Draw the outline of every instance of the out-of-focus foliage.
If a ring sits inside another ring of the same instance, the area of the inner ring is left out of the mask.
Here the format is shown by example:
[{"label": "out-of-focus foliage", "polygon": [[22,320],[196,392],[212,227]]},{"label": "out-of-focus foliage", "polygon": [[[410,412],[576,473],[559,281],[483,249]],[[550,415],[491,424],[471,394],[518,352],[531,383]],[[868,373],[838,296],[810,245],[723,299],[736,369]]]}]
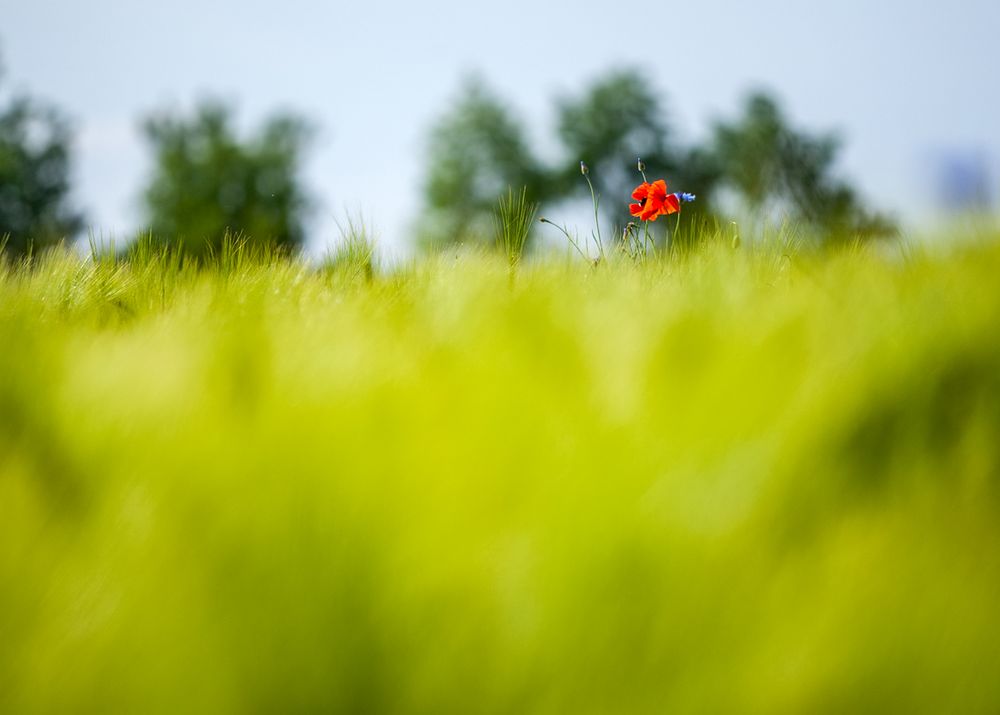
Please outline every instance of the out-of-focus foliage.
[{"label": "out-of-focus foliage", "polygon": [[170,251],[139,243],[128,260],[84,261],[69,253],[49,253],[28,270],[0,260],[0,343],[18,348],[0,351],[0,713],[39,713],[625,713],[994,713],[1000,711],[1000,416],[1000,244],[964,246],[947,255],[838,249],[814,256],[777,245],[732,246],[709,233],[690,251],[643,264],[526,261],[513,278],[506,259],[467,252],[433,258],[372,279],[234,245],[195,268]]},{"label": "out-of-focus foliage", "polygon": [[461,89],[456,104],[432,127],[429,145],[427,175],[424,186],[426,209],[418,231],[420,243],[428,245],[469,240],[486,241],[492,236],[492,212],[500,195],[510,187],[525,188],[528,202],[536,202],[551,195],[552,191],[547,174],[533,155],[520,122],[490,88],[481,79],[469,78]]},{"label": "out-of-focus foliage", "polygon": [[566,169],[552,171],[552,181],[558,188],[560,198],[589,196],[588,187],[580,179],[573,157],[578,157],[589,166],[591,179],[600,195],[603,216],[620,226],[629,220],[627,208],[631,191],[642,179],[637,170],[637,160],[642,158],[648,177],[666,177],[672,189],[698,194],[698,201],[684,206],[685,215],[692,219],[711,214],[712,196],[720,177],[720,169],[714,153],[702,147],[685,148],[673,139],[663,102],[648,77],[636,69],[614,70],[598,78],[577,97],[563,98],[557,102],[558,132],[566,159]]},{"label": "out-of-focus foliage", "polygon": [[888,220],[871,213],[862,206],[854,189],[834,176],[833,170],[840,142],[831,134],[813,136],[791,127],[774,99],[763,92],[748,96],[742,117],[731,123],[720,122],[715,127],[713,148],[725,182],[736,190],[752,210],[767,215],[775,210],[800,223],[808,224],[832,236],[866,236],[883,234],[891,230]]},{"label": "out-of-focus foliage", "polygon": [[467,227],[484,223],[497,197],[511,187],[527,186],[531,197],[545,205],[573,198],[589,198],[588,187],[580,180],[579,161],[585,161],[600,197],[602,219],[620,227],[630,220],[627,208],[631,189],[641,181],[635,162],[642,157],[650,177],[666,177],[672,190],[695,193],[699,200],[683,207],[689,228],[728,219],[718,197],[727,189],[742,199],[743,208],[759,214],[776,214],[817,230],[815,234],[831,241],[873,236],[892,231],[888,221],[864,209],[854,189],[833,175],[839,143],[831,135],[813,135],[791,127],[773,99],[763,93],[752,96],[743,116],[732,122],[719,122],[703,144],[684,146],[673,138],[661,98],[646,75],[637,70],[617,70],[600,77],[576,96],[563,97],[556,102],[557,133],[562,157],[550,165],[532,157],[521,126],[511,119],[505,104],[495,95],[473,84],[432,131],[426,182],[426,216],[433,218],[438,241],[467,238]]},{"label": "out-of-focus foliage", "polygon": [[145,120],[144,130],[154,155],[154,171],[144,195],[147,225],[155,239],[180,243],[188,253],[198,256],[219,249],[227,231],[243,236],[249,241],[264,242],[294,248],[302,244],[309,202],[298,176],[310,129],[302,119],[289,114],[271,117],[256,134],[246,139],[237,136],[232,110],[216,100],[202,103],[190,117],[168,112],[157,114]]},{"label": "out-of-focus foliage", "polygon": [[[71,136],[69,123],[63,114],[53,107],[26,96],[16,96],[7,99],[0,107],[0,244],[6,240],[6,250],[17,255],[64,240],[72,240],[84,224],[82,217],[69,203]],[[3,69],[0,65],[0,82],[3,78]]]},{"label": "out-of-focus foliage", "polygon": [[562,195],[576,194],[590,196],[587,187],[580,179],[577,163],[570,159],[576,157],[588,165],[595,188],[608,200],[627,195],[637,183],[636,157],[642,157],[651,171],[658,176],[677,172],[680,163],[676,148],[671,146],[663,109],[655,91],[645,76],[629,71],[617,71],[599,79],[577,97],[565,97],[557,101],[557,131],[567,160],[565,169],[556,175]]}]

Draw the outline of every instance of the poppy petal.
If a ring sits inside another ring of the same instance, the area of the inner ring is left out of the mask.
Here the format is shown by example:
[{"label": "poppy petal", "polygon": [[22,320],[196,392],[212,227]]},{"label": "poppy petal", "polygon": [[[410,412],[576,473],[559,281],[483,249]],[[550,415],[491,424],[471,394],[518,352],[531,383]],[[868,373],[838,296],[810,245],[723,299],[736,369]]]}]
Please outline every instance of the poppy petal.
[{"label": "poppy petal", "polygon": [[675,194],[671,194],[666,197],[662,205],[661,214],[666,215],[676,213],[680,211],[680,200]]},{"label": "poppy petal", "polygon": [[635,188],[631,195],[633,199],[640,201],[646,198],[649,192],[650,186],[648,183],[644,182]]},{"label": "poppy petal", "polygon": [[636,203],[632,203],[629,207],[632,216],[639,216],[642,210],[642,204]]}]

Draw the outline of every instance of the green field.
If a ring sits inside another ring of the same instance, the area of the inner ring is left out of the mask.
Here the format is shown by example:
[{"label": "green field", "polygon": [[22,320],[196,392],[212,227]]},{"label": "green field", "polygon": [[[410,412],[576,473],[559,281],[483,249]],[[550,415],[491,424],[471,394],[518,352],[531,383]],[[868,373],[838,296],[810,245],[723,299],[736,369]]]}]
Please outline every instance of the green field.
[{"label": "green field", "polygon": [[775,247],[710,246],[640,265],[543,258],[510,271],[503,257],[472,252],[447,253],[370,276],[347,265],[318,269],[298,260],[226,254],[200,270],[149,250],[128,260],[89,260],[58,252],[0,270],[0,713],[996,713],[1000,705],[1000,239],[941,250],[846,249],[822,253]]}]

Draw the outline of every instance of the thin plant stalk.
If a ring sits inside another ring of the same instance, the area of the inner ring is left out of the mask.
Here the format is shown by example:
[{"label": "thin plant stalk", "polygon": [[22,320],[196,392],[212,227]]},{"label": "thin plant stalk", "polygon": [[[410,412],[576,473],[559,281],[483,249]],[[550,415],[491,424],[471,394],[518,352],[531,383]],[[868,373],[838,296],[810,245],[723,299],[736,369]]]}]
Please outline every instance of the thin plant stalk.
[{"label": "thin plant stalk", "polygon": [[[596,235],[596,240],[600,257],[604,260],[605,256],[603,242],[600,230],[599,209],[599,199],[589,178],[589,171],[582,171],[583,175],[587,182],[591,193],[595,219]],[[583,166],[582,161],[580,166]]]},{"label": "thin plant stalk", "polygon": [[557,229],[564,235],[572,246],[585,260],[590,261],[591,259],[589,255],[581,248],[579,244],[571,235],[566,228],[555,223],[543,217],[538,220],[542,223],[554,226]]}]

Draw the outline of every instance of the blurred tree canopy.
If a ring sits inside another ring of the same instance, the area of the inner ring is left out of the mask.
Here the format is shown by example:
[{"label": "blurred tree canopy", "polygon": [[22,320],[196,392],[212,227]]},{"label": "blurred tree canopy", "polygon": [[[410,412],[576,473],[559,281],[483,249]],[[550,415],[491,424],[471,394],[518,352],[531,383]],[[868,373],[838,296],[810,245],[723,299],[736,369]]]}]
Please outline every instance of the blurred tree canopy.
[{"label": "blurred tree canopy", "polygon": [[635,162],[641,156],[650,179],[665,177],[673,190],[695,193],[699,200],[685,207],[685,214],[723,221],[722,197],[734,193],[745,209],[765,217],[777,213],[833,239],[872,236],[892,231],[891,223],[865,209],[853,188],[833,175],[840,144],[832,134],[813,135],[792,127],[774,99],[763,93],[750,95],[741,117],[716,124],[704,143],[684,146],[675,140],[663,104],[651,81],[639,70],[627,69],[606,73],[577,95],[556,100],[556,134],[562,154],[552,166],[537,159],[525,139],[525,128],[514,119],[508,106],[480,80],[463,85],[456,103],[435,124],[430,135],[425,192],[424,243],[448,243],[490,236],[480,227],[487,226],[498,196],[509,188],[527,187],[529,199],[547,205],[568,199],[589,197],[589,189],[579,175],[579,161],[585,161],[600,197],[603,220],[622,226],[631,219],[627,208],[631,189],[641,181]]},{"label": "blurred tree canopy", "polygon": [[499,98],[478,78],[466,79],[455,105],[431,128],[429,146],[430,161],[425,187],[426,210],[418,230],[419,242],[429,244],[489,235],[492,224],[492,212],[498,196],[512,186],[526,189],[527,200],[533,203],[553,197],[547,172],[534,157],[527,142],[522,124]]},{"label": "blurred tree canopy", "polygon": [[[72,239],[83,226],[83,217],[69,203],[71,133],[68,120],[56,109],[26,96],[10,97],[0,108],[0,242],[6,241],[6,250],[15,255],[24,255],[30,248],[38,249],[65,239]],[[4,76],[0,66],[0,82]]]},{"label": "blurred tree canopy", "polygon": [[672,188],[698,194],[699,202],[685,206],[686,215],[700,215],[708,212],[712,192],[720,178],[718,163],[711,152],[698,147],[682,148],[674,141],[664,106],[648,78],[636,70],[613,70],[598,79],[578,96],[557,100],[557,130],[566,160],[566,169],[554,170],[552,179],[560,198],[575,196],[589,198],[589,188],[580,180],[577,160],[583,160],[591,170],[590,177],[602,199],[602,208],[606,217],[623,225],[629,220],[627,208],[631,191],[642,180],[636,165],[640,157],[646,166],[647,177],[667,177]]},{"label": "blurred tree canopy", "polygon": [[871,213],[862,206],[854,189],[834,177],[833,170],[841,142],[832,134],[812,136],[791,127],[774,99],[758,91],[747,98],[742,117],[732,122],[718,122],[714,130],[714,150],[725,181],[736,190],[750,209],[765,215],[777,210],[797,220],[822,230],[831,237],[857,236],[866,237],[888,232],[892,229],[887,220]]},{"label": "blurred tree canopy", "polygon": [[578,164],[570,158],[577,157],[589,166],[593,183],[603,196],[627,196],[636,183],[636,157],[641,156],[651,170],[672,174],[679,168],[678,150],[671,145],[668,127],[663,109],[653,88],[644,76],[626,71],[616,71],[597,81],[579,96],[557,100],[557,130],[567,161],[567,167],[556,175],[564,193],[578,192],[589,197],[589,190],[579,179]]},{"label": "blurred tree canopy", "polygon": [[310,204],[298,176],[304,150],[311,135],[310,127],[297,116],[281,115],[270,118],[256,134],[243,141],[237,136],[231,109],[218,101],[205,101],[188,118],[167,112],[154,115],[145,121],[143,128],[154,154],[155,167],[144,196],[146,223],[157,241],[179,242],[189,253],[197,256],[219,248],[226,230],[242,235],[246,240],[296,248],[305,241],[304,224]]}]

